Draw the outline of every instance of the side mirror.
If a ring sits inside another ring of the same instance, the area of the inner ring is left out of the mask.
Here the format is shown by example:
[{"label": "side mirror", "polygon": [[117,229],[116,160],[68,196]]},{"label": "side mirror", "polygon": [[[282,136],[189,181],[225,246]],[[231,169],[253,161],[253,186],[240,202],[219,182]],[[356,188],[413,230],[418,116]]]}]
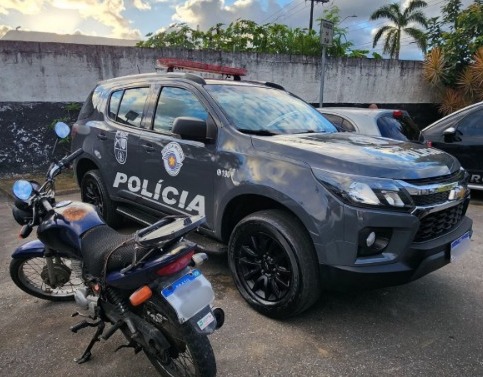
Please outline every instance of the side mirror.
[{"label": "side mirror", "polygon": [[174,120],[172,130],[173,134],[178,134],[183,139],[203,141],[207,140],[207,124],[205,121],[198,118],[190,117],[179,117]]},{"label": "side mirror", "polygon": [[443,135],[448,136],[452,136],[456,133],[456,129],[454,127],[450,127],[448,128],[443,131]]},{"label": "side mirror", "polygon": [[57,122],[55,125],[55,132],[57,136],[61,139],[63,139],[70,135],[70,128],[66,123],[62,122]]},{"label": "side mirror", "polygon": [[456,142],[454,141],[459,141],[457,136],[457,132],[455,127],[449,127],[443,131],[443,134],[444,142],[449,143]]}]

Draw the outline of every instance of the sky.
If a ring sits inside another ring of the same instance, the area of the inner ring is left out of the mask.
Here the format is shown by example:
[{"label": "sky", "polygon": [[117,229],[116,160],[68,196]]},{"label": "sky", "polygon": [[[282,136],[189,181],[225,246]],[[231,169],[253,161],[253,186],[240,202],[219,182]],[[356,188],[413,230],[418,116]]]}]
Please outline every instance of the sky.
[{"label": "sky", "polygon": [[[0,37],[9,30],[18,28],[22,30],[71,34],[78,33],[87,35],[139,40],[146,39],[147,33],[165,30],[174,23],[186,22],[190,27],[205,30],[218,23],[228,24],[237,19],[250,19],[260,24],[271,23],[281,23],[293,27],[309,27],[310,1],[300,0],[0,0]],[[332,0],[324,4],[314,4],[314,20],[321,17],[324,10],[333,5],[339,6],[341,19],[340,26],[347,28],[347,39],[355,44],[353,48],[380,52],[380,48],[372,49],[372,39],[377,29],[386,24],[387,20],[369,21],[370,14],[383,5],[392,3],[398,0],[364,0],[360,1],[348,0]],[[403,37],[401,44],[401,59],[421,60],[423,56],[409,37]],[[440,16],[445,0],[426,0],[428,6],[423,10],[428,17]],[[464,7],[469,5],[473,0],[463,0]],[[399,2],[405,7],[409,0],[403,0]],[[382,47],[383,40],[378,43]]]}]

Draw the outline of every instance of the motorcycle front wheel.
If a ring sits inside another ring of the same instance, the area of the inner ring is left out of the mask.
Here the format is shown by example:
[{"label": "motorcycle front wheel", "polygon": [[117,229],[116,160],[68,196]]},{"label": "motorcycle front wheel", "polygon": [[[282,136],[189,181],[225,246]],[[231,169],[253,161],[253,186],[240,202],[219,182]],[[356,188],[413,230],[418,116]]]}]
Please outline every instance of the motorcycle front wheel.
[{"label": "motorcycle front wheel", "polygon": [[159,298],[153,297],[144,306],[144,311],[143,315],[145,320],[157,327],[163,334],[172,346],[166,351],[162,352],[157,352],[153,349],[143,349],[151,363],[162,376],[177,377],[210,377],[216,375],[216,364],[214,354],[210,343],[207,336],[197,333],[193,326],[189,323],[180,324],[175,314],[169,305]]},{"label": "motorcycle front wheel", "polygon": [[70,301],[74,300],[74,292],[83,286],[82,273],[82,265],[80,261],[67,258],[54,258],[54,273],[56,284],[53,286],[49,284],[49,275],[47,269],[46,259],[42,257],[26,257],[12,259],[10,266],[10,274],[13,281],[17,286],[25,292],[33,296],[43,299],[53,301]]}]

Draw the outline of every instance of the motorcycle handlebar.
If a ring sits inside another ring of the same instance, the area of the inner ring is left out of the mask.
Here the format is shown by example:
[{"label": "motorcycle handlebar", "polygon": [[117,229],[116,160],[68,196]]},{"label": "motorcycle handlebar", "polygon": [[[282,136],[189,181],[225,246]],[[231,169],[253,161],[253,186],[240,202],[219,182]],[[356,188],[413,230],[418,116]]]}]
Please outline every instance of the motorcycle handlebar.
[{"label": "motorcycle handlebar", "polygon": [[62,167],[69,165],[69,164],[83,153],[83,149],[79,148],[70,155],[65,157],[61,160],[60,159],[59,165]]},{"label": "motorcycle handlebar", "polygon": [[47,212],[51,211],[53,208],[51,204],[50,203],[47,198],[42,198],[41,201],[41,203],[44,208]]},{"label": "motorcycle handlebar", "polygon": [[61,173],[61,172],[64,168],[69,166],[72,161],[78,157],[83,153],[83,149],[79,148],[71,154],[65,157],[59,161],[59,162],[52,165],[50,171],[49,169],[48,176],[49,178],[53,178]]}]

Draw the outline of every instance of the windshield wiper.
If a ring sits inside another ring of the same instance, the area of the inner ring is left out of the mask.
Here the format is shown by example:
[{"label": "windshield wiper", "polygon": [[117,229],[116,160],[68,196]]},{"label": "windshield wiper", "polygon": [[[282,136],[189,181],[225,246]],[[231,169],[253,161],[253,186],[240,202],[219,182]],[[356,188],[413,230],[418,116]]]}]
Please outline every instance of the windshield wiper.
[{"label": "windshield wiper", "polygon": [[246,129],[242,129],[238,128],[238,132],[239,131],[243,133],[256,135],[265,136],[270,136],[279,135],[281,134],[265,130],[258,130]]}]

